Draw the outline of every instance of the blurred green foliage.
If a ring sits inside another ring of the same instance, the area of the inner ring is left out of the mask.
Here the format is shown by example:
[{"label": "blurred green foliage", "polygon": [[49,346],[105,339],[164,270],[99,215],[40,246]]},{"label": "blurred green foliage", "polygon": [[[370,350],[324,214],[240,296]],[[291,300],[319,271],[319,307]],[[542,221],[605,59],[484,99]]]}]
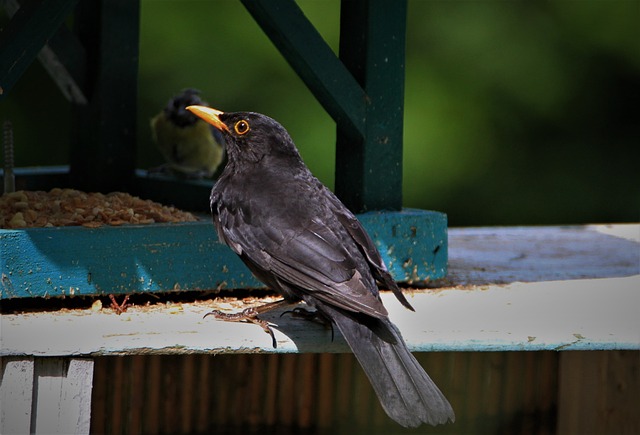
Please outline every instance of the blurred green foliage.
[{"label": "blurred green foliage", "polygon": [[[403,192],[405,206],[448,212],[451,225],[534,224],[634,221],[640,220],[640,4],[637,0],[529,2],[464,1],[432,1],[410,0],[407,33],[405,131]],[[225,111],[248,110],[269,114],[287,127],[312,171],[330,187],[334,183],[335,125],[237,0],[142,0],[140,50],[137,166],[148,167],[161,163],[161,157],[151,142],[148,122],[172,95],[186,87],[197,87],[212,106]],[[0,118],[9,117],[15,125],[16,157],[19,166],[68,163],[69,106],[36,61],[0,106]],[[339,40],[339,0],[298,0],[301,7],[335,51]],[[0,13],[0,27],[8,19]]]}]

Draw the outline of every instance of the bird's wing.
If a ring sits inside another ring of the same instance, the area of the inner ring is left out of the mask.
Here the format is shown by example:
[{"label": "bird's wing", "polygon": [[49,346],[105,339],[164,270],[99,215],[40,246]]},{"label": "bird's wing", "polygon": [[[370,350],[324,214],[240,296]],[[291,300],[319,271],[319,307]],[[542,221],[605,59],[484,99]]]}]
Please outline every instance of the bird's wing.
[{"label": "bird's wing", "polygon": [[369,265],[374,278],[383,284],[387,289],[391,290],[399,301],[407,308],[414,311],[413,307],[411,306],[393,278],[388,271],[378,250],[358,219],[343,205],[335,195],[331,194],[329,197],[334,211],[339,221],[344,227],[358,246],[365,257]]},{"label": "bird's wing", "polygon": [[368,267],[350,236],[333,216],[314,217],[308,213],[269,213],[263,207],[252,207],[251,212],[238,206],[235,210],[226,209],[218,210],[217,217],[219,221],[217,228],[221,237],[235,252],[260,270],[274,274],[277,279],[298,290],[302,299],[305,293],[335,307],[380,318],[388,314],[377,295],[377,287],[368,270],[362,270]]},{"label": "bird's wing", "polygon": [[346,245],[350,243],[339,233],[334,232],[333,228],[318,221],[312,221],[308,227],[271,255],[270,268],[273,272],[300,288],[313,291],[313,297],[340,308],[377,317],[387,317],[387,311],[379,300],[377,286],[367,270],[362,271],[363,267],[354,256],[359,254],[350,251]]}]

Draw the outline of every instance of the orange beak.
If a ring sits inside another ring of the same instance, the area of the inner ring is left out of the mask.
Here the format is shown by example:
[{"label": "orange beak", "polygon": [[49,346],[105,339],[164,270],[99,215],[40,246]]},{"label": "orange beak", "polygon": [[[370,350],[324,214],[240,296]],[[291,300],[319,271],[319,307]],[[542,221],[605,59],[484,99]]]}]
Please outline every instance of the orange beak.
[{"label": "orange beak", "polygon": [[212,125],[219,130],[229,132],[228,127],[220,120],[219,115],[223,114],[224,112],[205,106],[196,105],[192,105],[185,108],[206,122]]}]

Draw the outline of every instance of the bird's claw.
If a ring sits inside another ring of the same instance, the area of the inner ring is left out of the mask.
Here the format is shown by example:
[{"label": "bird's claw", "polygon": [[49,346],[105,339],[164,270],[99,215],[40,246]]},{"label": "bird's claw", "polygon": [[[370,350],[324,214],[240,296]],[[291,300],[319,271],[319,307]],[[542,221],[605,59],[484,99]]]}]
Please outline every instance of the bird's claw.
[{"label": "bird's claw", "polygon": [[255,307],[250,307],[236,313],[225,313],[218,310],[214,310],[205,314],[202,318],[205,318],[210,315],[216,318],[216,319],[233,322],[246,322],[255,324],[261,327],[265,332],[271,336],[272,340],[272,344],[274,348],[277,348],[277,342],[272,328],[268,322],[257,317],[259,312]]}]

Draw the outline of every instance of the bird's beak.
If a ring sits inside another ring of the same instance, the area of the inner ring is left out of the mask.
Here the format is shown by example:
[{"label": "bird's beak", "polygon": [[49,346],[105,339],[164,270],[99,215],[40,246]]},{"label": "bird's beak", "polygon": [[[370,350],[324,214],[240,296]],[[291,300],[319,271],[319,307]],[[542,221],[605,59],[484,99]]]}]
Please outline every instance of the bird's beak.
[{"label": "bird's beak", "polygon": [[219,115],[223,114],[224,112],[205,106],[196,105],[192,105],[185,108],[202,119],[206,122],[212,125],[219,130],[229,132],[228,127],[220,120]]}]

